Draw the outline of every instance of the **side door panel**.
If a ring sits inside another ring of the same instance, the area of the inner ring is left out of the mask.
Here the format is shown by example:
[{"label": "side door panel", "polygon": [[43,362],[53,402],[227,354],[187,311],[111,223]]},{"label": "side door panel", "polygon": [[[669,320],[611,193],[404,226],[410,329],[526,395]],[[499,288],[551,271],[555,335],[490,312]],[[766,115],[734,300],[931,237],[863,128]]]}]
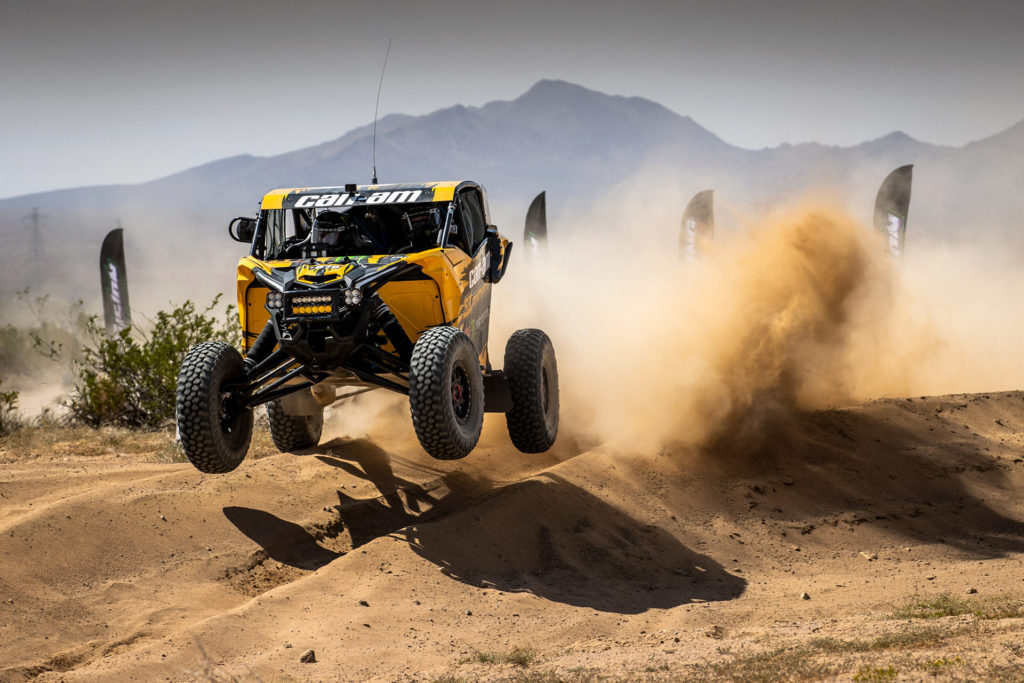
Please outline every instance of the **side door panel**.
[{"label": "side door panel", "polygon": [[482,366],[488,367],[489,359],[487,350],[491,296],[491,283],[484,281],[489,263],[489,252],[486,240],[478,246],[475,255],[471,258],[459,247],[450,247],[444,250],[459,281],[459,286],[462,293],[458,316],[454,324],[469,337],[478,353],[478,357]]}]

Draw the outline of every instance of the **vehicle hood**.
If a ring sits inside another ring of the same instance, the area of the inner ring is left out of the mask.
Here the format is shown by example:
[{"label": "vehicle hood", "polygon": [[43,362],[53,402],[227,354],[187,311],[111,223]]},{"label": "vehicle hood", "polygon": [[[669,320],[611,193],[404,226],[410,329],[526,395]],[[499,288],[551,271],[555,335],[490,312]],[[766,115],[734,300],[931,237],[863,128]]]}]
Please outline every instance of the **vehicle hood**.
[{"label": "vehicle hood", "polygon": [[293,261],[277,261],[268,263],[272,274],[286,280],[292,279],[306,285],[317,287],[334,284],[341,284],[346,278],[350,284],[394,264],[403,261],[407,257],[400,255],[383,255],[381,256],[351,257],[308,259]]}]

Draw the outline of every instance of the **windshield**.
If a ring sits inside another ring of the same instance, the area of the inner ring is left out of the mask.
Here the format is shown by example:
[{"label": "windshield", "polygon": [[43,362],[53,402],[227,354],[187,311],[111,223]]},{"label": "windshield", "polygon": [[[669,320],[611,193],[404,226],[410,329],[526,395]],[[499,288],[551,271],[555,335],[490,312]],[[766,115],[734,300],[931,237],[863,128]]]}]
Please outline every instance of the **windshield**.
[{"label": "windshield", "polygon": [[397,204],[360,205],[326,208],[265,209],[260,212],[255,252],[259,258],[267,260],[299,259],[314,256],[334,257],[413,253],[437,246],[449,202],[425,202]]}]

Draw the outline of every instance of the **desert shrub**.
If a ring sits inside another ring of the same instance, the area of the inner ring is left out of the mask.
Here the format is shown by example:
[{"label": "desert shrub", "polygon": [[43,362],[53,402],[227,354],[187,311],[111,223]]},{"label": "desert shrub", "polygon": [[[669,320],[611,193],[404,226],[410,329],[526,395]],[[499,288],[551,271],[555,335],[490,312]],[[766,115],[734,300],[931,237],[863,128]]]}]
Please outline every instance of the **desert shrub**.
[{"label": "desert shrub", "polygon": [[151,322],[151,330],[147,336],[136,328],[128,328],[108,338],[96,315],[84,320],[80,356],[74,363],[76,377],[73,392],[65,404],[72,420],[95,426],[107,424],[131,428],[156,427],[174,416],[177,377],[183,357],[193,345],[208,340],[221,340],[238,345],[239,333],[232,306],[228,306],[220,320],[213,312],[220,300],[219,294],[207,308],[199,309],[189,300],[168,311],[159,311]]},{"label": "desert shrub", "polygon": [[68,303],[51,301],[49,295],[35,296],[27,289],[16,292],[16,299],[21,320],[19,325],[8,323],[0,327],[0,370],[16,385],[55,372],[54,362],[58,363],[62,370],[69,369],[70,361],[77,356],[79,331],[85,319],[82,301]]},{"label": "desert shrub", "polygon": [[[14,391],[4,391],[0,390],[0,436],[6,435],[15,427],[17,422],[16,411],[17,406],[18,392]],[[2,386],[2,380],[0,380],[0,386]]]}]

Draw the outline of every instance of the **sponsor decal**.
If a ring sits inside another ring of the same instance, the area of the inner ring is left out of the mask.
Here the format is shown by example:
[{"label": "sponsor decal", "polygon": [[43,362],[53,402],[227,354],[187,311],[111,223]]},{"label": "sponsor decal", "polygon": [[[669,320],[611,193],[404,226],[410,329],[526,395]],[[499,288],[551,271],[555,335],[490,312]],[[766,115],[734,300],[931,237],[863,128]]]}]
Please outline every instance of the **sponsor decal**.
[{"label": "sponsor decal", "polygon": [[687,217],[685,224],[685,252],[687,257],[694,259],[697,257],[697,244],[698,222],[692,217]]},{"label": "sponsor decal", "polygon": [[348,266],[345,264],[341,265],[304,265],[300,266],[297,272],[297,277],[301,278],[310,276],[315,277],[335,276],[340,277],[348,270]]},{"label": "sponsor decal", "polygon": [[319,208],[349,206],[359,203],[376,204],[411,203],[419,200],[422,190],[399,190],[395,191],[374,192],[368,196],[347,194],[309,194],[299,197],[294,204],[294,208]]},{"label": "sponsor decal", "polygon": [[901,236],[903,221],[902,217],[888,212],[886,225],[889,239],[889,250],[892,255],[899,256],[901,252]]},{"label": "sponsor decal", "polygon": [[483,279],[489,260],[489,251],[486,246],[477,257],[478,261],[473,265],[469,273],[469,289],[475,288]]},{"label": "sponsor decal", "polygon": [[106,264],[108,276],[110,281],[110,290],[111,300],[113,307],[115,323],[119,327],[126,327],[122,301],[118,269],[116,264],[112,259],[108,259]]}]

